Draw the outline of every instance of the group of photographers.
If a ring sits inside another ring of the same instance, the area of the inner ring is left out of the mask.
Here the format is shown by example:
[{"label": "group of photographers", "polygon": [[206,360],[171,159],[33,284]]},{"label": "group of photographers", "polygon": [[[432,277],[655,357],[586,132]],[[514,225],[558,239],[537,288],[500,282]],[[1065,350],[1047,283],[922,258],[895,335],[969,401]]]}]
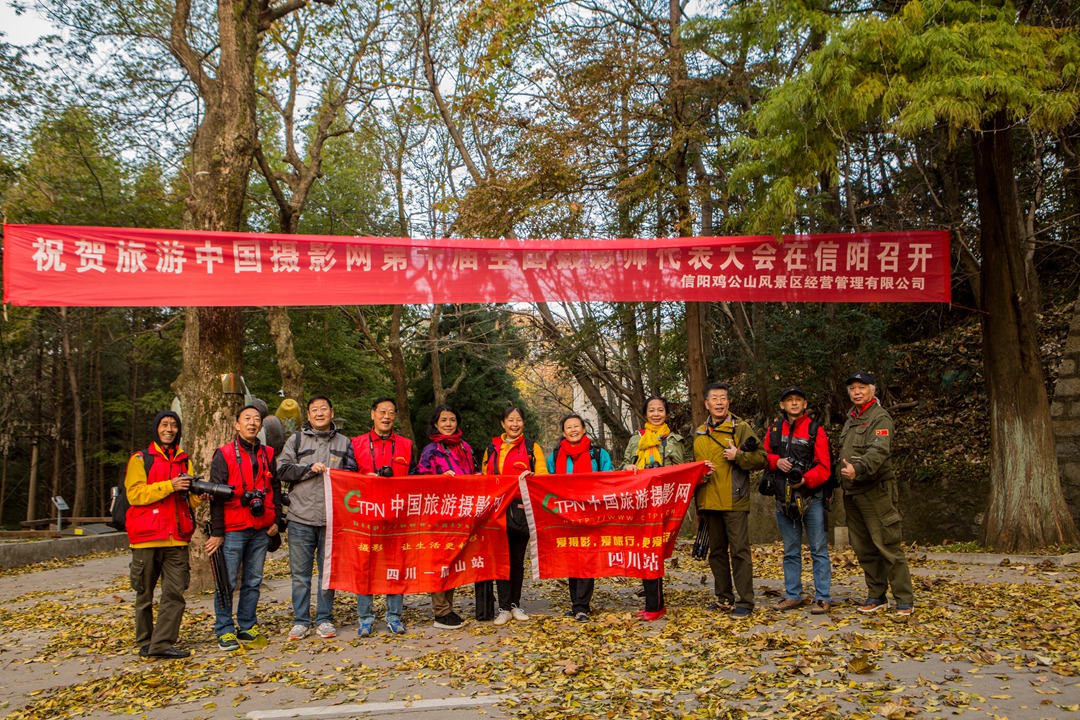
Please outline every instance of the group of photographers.
[{"label": "group of photographers", "polygon": [[[308,424],[286,441],[279,457],[258,438],[263,419],[259,407],[247,405],[235,415],[235,438],[214,451],[208,484],[191,477],[191,461],[180,446],[181,418],[172,411],[158,413],[152,424],[153,443],[130,457],[124,482],[129,503],[127,526],[132,551],[131,584],[136,593],[136,642],[143,658],[185,658],[191,652],[176,646],[189,578],[188,545],[194,532],[194,509],[209,496],[211,521],[206,550],[221,566],[215,596],[215,630],[220,648],[228,651],[263,641],[256,615],[266,553],[279,547],[285,526],[281,482],[289,483],[290,564],[294,618],[290,639],[307,637],[313,624],[319,637],[334,638],[333,591],[317,591],[316,616],[311,620],[312,569],[317,561],[321,589],[327,526],[322,475],[331,468],[390,477],[414,473],[412,441],[393,432],[397,404],[390,398],[376,398],[371,407],[372,430],[351,440],[338,432],[330,398],[317,396],[308,401]],[[899,615],[912,614],[912,587],[900,540],[900,516],[896,508],[896,486],[890,461],[893,421],[876,400],[876,380],[860,371],[847,379],[852,406],[843,428],[838,461],[832,463],[826,432],[806,414],[807,400],[799,386],[787,387],[780,395],[780,416],[759,444],[749,424],[730,413],[728,387],[717,383],[706,388],[707,421],[694,431],[694,459],[707,462],[709,473],[696,492],[696,506],[709,535],[709,564],[714,577],[715,609],[728,609],[735,618],[749,617],[754,608],[753,571],[749,539],[750,471],[765,470],[758,491],[776,497],[776,514],[784,545],[785,594],[777,609],[794,610],[812,602],[801,594],[801,537],[805,527],[811,551],[815,595],[811,612],[822,615],[831,609],[827,521],[829,495],[834,484],[844,486],[850,542],[865,572],[868,596],[857,608],[864,613],[887,609],[886,592],[891,586]],[[666,428],[667,401],[652,398],[659,424],[645,407],[647,423],[635,447],[631,464],[653,452],[663,457],[667,432],[651,437],[649,428]],[[662,581],[646,581],[646,620],[658,619],[664,615]],[[403,633],[403,595],[389,595],[386,602],[386,622],[392,633]],[[369,635],[374,621],[372,596],[357,596],[359,635]],[[157,623],[153,621],[153,595],[160,578],[161,594]],[[233,619],[233,597],[239,573],[239,599]],[[432,598],[438,616],[439,603],[452,608],[452,600]]]}]

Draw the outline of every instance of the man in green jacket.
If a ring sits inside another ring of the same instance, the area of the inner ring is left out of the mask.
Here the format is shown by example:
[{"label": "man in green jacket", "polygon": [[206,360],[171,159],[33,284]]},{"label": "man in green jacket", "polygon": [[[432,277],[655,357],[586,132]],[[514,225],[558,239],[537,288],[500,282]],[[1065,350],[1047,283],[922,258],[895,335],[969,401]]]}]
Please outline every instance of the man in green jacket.
[{"label": "man in green jacket", "polygon": [[[710,415],[705,424],[696,429],[693,445],[695,460],[710,462],[710,471],[696,492],[696,506],[700,516],[709,524],[709,562],[714,578],[715,610],[733,604],[732,617],[745,619],[754,609],[753,570],[749,537],[750,471],[765,468],[766,462],[765,453],[749,424],[729,413],[729,390],[724,384],[714,383],[705,388],[705,405]],[[738,594],[737,603],[732,587]]]},{"label": "man in green jacket", "polygon": [[869,597],[857,608],[861,612],[872,613],[888,609],[887,592],[890,585],[896,602],[895,611],[903,617],[913,613],[913,590],[906,558],[901,545],[902,534],[901,517],[896,507],[897,487],[891,464],[891,442],[895,433],[892,418],[876,399],[876,380],[871,374],[859,371],[846,380],[849,396],[853,404],[841,433],[841,452],[836,471],[843,488],[850,542],[864,572]]}]

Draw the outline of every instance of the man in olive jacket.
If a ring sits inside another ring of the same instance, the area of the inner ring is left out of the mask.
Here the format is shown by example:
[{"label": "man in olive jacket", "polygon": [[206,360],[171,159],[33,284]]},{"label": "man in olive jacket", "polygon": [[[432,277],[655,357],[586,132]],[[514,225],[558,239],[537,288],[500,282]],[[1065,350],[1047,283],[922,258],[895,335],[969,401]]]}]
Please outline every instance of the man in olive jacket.
[{"label": "man in olive jacket", "polygon": [[841,433],[841,452],[836,471],[843,490],[850,542],[864,572],[869,597],[857,608],[860,612],[871,613],[886,610],[888,606],[886,594],[890,585],[896,602],[896,612],[903,616],[911,615],[913,610],[913,589],[906,559],[901,544],[902,534],[901,517],[896,507],[897,486],[891,463],[891,442],[895,432],[892,418],[876,399],[876,380],[871,374],[859,371],[846,380],[849,396],[853,404]]},{"label": "man in olive jacket", "polygon": [[[693,447],[696,460],[710,462],[710,472],[696,491],[696,506],[700,516],[707,522],[709,533],[709,562],[714,578],[714,591],[717,598],[716,609],[733,604],[732,616],[738,618],[748,617],[754,609],[753,569],[749,537],[750,471],[765,468],[766,462],[765,453],[749,424],[729,413],[729,394],[726,385],[715,383],[705,389],[705,406],[709,413],[708,421],[696,430]],[[737,603],[732,587],[738,594]]]}]

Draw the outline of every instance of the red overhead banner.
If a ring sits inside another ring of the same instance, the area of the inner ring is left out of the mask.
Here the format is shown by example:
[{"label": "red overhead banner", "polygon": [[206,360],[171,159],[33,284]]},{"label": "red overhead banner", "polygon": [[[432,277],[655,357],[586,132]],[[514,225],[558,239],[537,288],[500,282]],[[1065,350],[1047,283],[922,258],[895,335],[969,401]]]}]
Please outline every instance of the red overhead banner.
[{"label": "red overhead banner", "polygon": [[324,553],[327,571],[323,573],[323,589],[336,589],[360,594],[435,593],[479,581],[509,577],[509,559],[504,512],[509,499],[519,490],[514,476],[457,475],[384,477],[330,470],[330,482],[326,484],[328,530]]},{"label": "red overhead banner", "polygon": [[458,303],[538,301],[721,301],[858,302],[948,302],[951,296],[949,234],[945,231],[733,237],[519,240],[376,238],[27,225],[4,225],[4,302],[34,306],[227,306]]},{"label": "red overhead banner", "polygon": [[635,472],[612,472],[564,475],[533,475],[521,481],[521,491],[535,544],[532,551],[533,578],[600,577],[633,577],[654,579],[664,576],[664,560],[671,556],[684,517],[695,489],[707,472],[704,461]]}]

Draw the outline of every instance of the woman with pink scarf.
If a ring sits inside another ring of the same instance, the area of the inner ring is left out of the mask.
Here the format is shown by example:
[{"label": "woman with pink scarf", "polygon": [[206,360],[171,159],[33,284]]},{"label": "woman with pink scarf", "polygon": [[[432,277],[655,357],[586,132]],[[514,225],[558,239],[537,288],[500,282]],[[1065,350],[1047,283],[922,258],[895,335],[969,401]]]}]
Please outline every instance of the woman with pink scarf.
[{"label": "woman with pink scarf", "polygon": [[[430,443],[423,448],[417,470],[418,474],[427,475],[443,475],[472,474],[476,472],[473,451],[467,442],[463,439],[459,424],[460,420],[457,411],[449,405],[441,404],[434,408],[428,428]],[[444,629],[456,629],[462,625],[464,621],[453,609],[454,589],[430,594],[434,615],[434,627]]]}]

